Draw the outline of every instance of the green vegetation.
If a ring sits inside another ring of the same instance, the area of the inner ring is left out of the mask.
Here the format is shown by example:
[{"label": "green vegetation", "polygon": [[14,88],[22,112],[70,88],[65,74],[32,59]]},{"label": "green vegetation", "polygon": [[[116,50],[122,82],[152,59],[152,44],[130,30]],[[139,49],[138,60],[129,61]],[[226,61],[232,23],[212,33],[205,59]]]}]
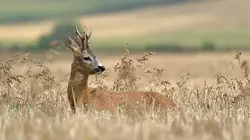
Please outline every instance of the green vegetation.
[{"label": "green vegetation", "polygon": [[72,32],[74,29],[74,25],[78,25],[80,31],[81,30],[82,30],[79,25],[78,23],[70,22],[61,22],[61,23],[54,27],[53,31],[49,34],[41,36],[38,40],[38,42],[36,46],[36,48],[41,49],[47,49],[51,48],[50,42],[55,41],[64,42],[64,37],[65,35],[70,36],[72,37],[74,33]]},{"label": "green vegetation", "polygon": [[[122,50],[123,44],[128,41],[131,50],[136,51],[143,51],[147,50],[152,51],[178,51],[176,52],[185,51],[183,52],[192,51],[213,51],[233,49],[250,49],[250,31],[241,29],[229,29],[227,30],[201,30],[185,31],[169,33],[157,33],[148,35],[128,37],[121,37],[109,36],[105,38],[96,38],[93,36],[91,43],[94,50],[108,52],[112,51],[116,52]],[[48,49],[51,47],[50,42],[57,40],[63,43],[63,39],[64,35],[72,36],[74,28],[73,27],[75,23],[73,22],[60,22],[65,24],[60,24],[56,25],[50,34],[41,36],[36,43],[34,42],[11,43],[9,42],[1,41],[3,46],[10,46],[4,48],[10,48],[10,50],[23,50]]]},{"label": "green vegetation", "polygon": [[[95,13],[99,13],[123,10],[127,10],[140,7],[144,7],[150,5],[168,4],[187,1],[187,0],[131,0],[124,1],[118,0],[106,0],[105,2],[100,0],[51,0],[23,0],[21,3],[17,0],[12,0],[6,1],[0,0],[1,3],[0,8],[0,24],[8,24],[17,23],[18,26],[20,22],[36,21],[52,19],[59,24],[48,34],[43,35],[33,40],[15,38],[11,38],[0,40],[0,46],[2,49],[17,50],[33,50],[48,49],[51,47],[50,43],[55,40],[60,41],[63,45],[63,37],[66,35],[73,35],[72,29],[74,24],[73,22],[78,16],[85,15],[90,15]],[[211,29],[202,28],[196,29],[185,29],[172,32],[156,31],[154,33],[146,34],[140,34],[131,36],[124,34],[116,34],[105,36],[93,36],[92,45],[93,49],[100,51],[114,51],[116,52],[121,50],[124,43],[128,42],[132,51],[146,51],[144,50],[156,51],[213,51],[233,49],[250,49],[250,31],[246,28],[240,28],[236,26],[232,26],[227,29],[221,29],[217,28]],[[188,0],[189,1],[196,1],[194,0]],[[27,30],[23,30],[24,33]]]},{"label": "green vegetation", "polygon": [[131,48],[137,50],[172,51],[183,51],[204,50],[209,51],[216,50],[239,49],[250,49],[250,30],[240,29],[229,29],[227,30],[199,30],[185,31],[169,33],[163,33],[153,34],[142,36],[127,38],[120,38],[110,37],[106,39],[98,39],[98,41],[93,42],[93,46],[104,50],[107,48],[111,48],[115,49],[122,46],[122,45],[126,40]]},{"label": "green vegetation", "polygon": [[[40,20],[50,21],[48,20],[51,19],[56,20],[51,22],[60,23],[48,34],[46,34],[30,39],[17,36],[0,40],[0,45],[1,49],[15,50],[33,50],[48,49],[51,47],[50,43],[55,40],[60,41],[62,44],[64,35],[73,35],[72,31],[74,23],[69,23],[82,15],[89,15],[97,13],[112,12],[114,11],[125,10],[152,5],[169,4],[187,1],[200,1],[198,0],[129,0],[125,1],[119,0],[107,0],[103,1],[99,0],[49,0],[23,0],[21,3],[17,0],[12,0],[6,1],[0,0],[1,3],[0,8],[0,24],[10,24],[21,25],[20,22],[37,21],[34,23],[39,23]],[[221,29],[215,26],[210,29],[206,29],[210,27],[200,27],[196,29],[188,29],[178,30],[171,32],[164,32],[164,30],[159,29],[152,31],[154,33],[146,34],[134,34],[131,36],[123,33],[117,34],[113,34],[102,36],[93,36],[92,45],[93,49],[101,51],[120,51],[124,43],[128,42],[132,51],[146,51],[144,50],[160,51],[213,51],[233,49],[250,49],[250,32],[248,26],[240,28],[236,25],[232,25],[226,29]],[[9,30],[3,30],[2,34],[5,35],[5,32],[9,32]],[[22,29],[19,33],[26,32],[26,29]],[[116,27],[122,29],[123,26],[120,22],[121,25]],[[194,7],[189,7],[186,11],[191,9]],[[7,28],[14,31],[17,29]],[[132,14],[126,18],[133,17]],[[149,18],[144,18],[145,22]],[[41,29],[36,29],[36,31],[41,31]],[[131,28],[134,23],[131,22]],[[194,9],[193,13],[197,13]],[[156,20],[160,20],[159,16]],[[159,23],[163,23],[163,21],[159,21]],[[106,30],[112,29],[111,27]],[[111,22],[113,21],[109,20],[107,21]],[[175,14],[177,16],[181,15]],[[118,20],[114,18],[113,20]]]},{"label": "green vegetation", "polygon": [[166,3],[180,2],[185,0],[125,0],[127,1],[121,0],[104,0],[106,1],[100,0],[22,0],[21,2],[18,0],[0,0],[1,5],[0,6],[0,24],[6,23],[10,24],[11,23],[24,22],[37,20],[54,19],[69,19],[73,18],[77,16],[113,11],[129,9],[136,8],[143,6],[159,4]]}]

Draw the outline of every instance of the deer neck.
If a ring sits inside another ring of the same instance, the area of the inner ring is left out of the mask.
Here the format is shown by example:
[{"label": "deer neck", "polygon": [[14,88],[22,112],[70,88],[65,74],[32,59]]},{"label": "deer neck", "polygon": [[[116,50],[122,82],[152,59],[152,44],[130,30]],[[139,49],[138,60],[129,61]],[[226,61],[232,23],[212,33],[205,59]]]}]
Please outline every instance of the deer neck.
[{"label": "deer neck", "polygon": [[71,66],[71,71],[70,78],[68,86],[68,94],[74,98],[77,103],[80,101],[83,101],[85,105],[86,104],[89,102],[90,94],[88,91],[88,80],[89,74],[85,73],[80,69],[78,68],[81,66],[77,66],[79,65],[73,63]]}]

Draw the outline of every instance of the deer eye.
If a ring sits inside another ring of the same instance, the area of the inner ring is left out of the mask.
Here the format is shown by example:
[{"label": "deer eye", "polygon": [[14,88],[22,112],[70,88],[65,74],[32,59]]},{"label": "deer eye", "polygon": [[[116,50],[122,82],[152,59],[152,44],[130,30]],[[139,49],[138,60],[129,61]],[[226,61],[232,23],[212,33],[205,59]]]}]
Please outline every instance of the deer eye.
[{"label": "deer eye", "polygon": [[83,59],[87,61],[90,61],[91,60],[90,57],[84,57]]}]

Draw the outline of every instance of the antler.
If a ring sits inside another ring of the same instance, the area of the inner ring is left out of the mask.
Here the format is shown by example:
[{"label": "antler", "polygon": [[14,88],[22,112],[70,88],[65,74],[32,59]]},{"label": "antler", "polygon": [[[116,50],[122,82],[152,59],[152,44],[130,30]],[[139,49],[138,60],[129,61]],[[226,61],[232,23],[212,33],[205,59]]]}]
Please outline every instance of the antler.
[{"label": "antler", "polygon": [[92,28],[89,34],[90,35],[86,35],[89,40],[92,34]]},{"label": "antler", "polygon": [[75,34],[81,39],[83,39],[83,37],[79,31],[78,30],[77,25],[75,25],[75,32],[76,30]]},{"label": "antler", "polygon": [[75,25],[75,32],[77,44],[82,47],[84,46],[83,43],[84,38],[79,31],[77,27],[77,25]]},{"label": "antler", "polygon": [[[87,45],[88,41],[90,38],[92,34],[92,29],[89,35],[86,34],[84,30],[83,35],[80,33],[77,27],[77,25],[75,25],[75,33],[77,37],[77,40],[80,46],[82,46],[82,49],[85,49],[90,47]],[[86,27],[85,25],[85,29],[86,31]]]}]

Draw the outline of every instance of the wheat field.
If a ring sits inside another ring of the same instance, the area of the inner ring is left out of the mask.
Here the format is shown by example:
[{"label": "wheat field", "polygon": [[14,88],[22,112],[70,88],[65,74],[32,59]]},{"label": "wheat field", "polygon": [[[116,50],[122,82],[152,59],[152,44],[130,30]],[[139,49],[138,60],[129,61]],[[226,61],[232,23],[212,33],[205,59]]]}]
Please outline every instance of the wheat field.
[{"label": "wheat field", "polygon": [[[160,92],[174,100],[178,104],[178,108],[171,109],[166,113],[154,111],[146,112],[142,110],[136,110],[129,112],[119,109],[113,114],[106,112],[99,112],[95,110],[91,110],[87,112],[80,111],[75,114],[71,113],[67,99],[66,92],[72,58],[70,53],[64,53],[53,54],[48,52],[44,54],[38,54],[1,55],[1,72],[0,83],[1,87],[0,104],[0,140],[7,140],[78,140],[82,139],[91,140],[125,140],[129,139],[134,140],[152,140],[181,139],[214,140],[231,139],[244,140],[250,138],[249,111],[249,88],[250,81],[248,75],[248,61],[250,58],[248,53],[233,52],[213,54],[206,53],[188,54],[155,54],[151,53],[141,54],[136,54],[130,53],[129,57],[132,62],[127,68],[136,68],[133,74],[122,80],[114,69],[115,64],[120,63],[122,55],[113,55],[97,54],[100,61],[109,69],[102,75],[97,77],[91,76],[89,83],[92,86],[97,86],[113,90],[114,84],[117,79],[120,79],[120,86],[125,90],[135,89],[140,90],[152,90]],[[130,83],[131,87],[126,86],[126,81],[130,80],[134,78]]]}]

